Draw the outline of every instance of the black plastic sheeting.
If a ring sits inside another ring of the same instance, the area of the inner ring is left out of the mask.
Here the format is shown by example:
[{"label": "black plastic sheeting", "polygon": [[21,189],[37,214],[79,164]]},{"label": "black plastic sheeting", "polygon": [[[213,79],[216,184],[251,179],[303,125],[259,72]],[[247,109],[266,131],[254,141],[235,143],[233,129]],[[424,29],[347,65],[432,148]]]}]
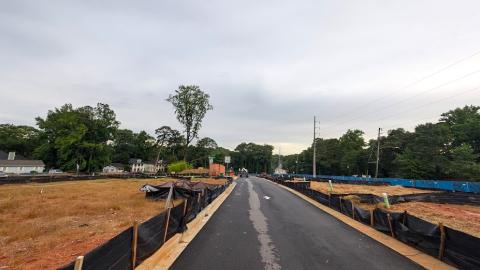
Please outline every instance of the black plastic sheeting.
[{"label": "black plastic sheeting", "polygon": [[480,269],[480,246],[477,238],[475,237],[453,229],[446,228],[446,242],[445,257],[446,261],[454,265],[461,266],[462,269]]},{"label": "black plastic sheeting", "polygon": [[156,216],[139,225],[138,229],[137,244],[137,249],[136,260],[137,264],[139,264],[149,257],[160,248],[163,244],[163,242],[165,231],[166,211]]},{"label": "black plastic sheeting", "polygon": [[437,257],[439,253],[440,243],[440,233],[439,226],[428,222],[414,216],[407,214],[401,222],[396,221],[395,228],[395,232],[396,238],[403,242],[415,247],[420,250],[432,256]]},{"label": "black plastic sheeting", "polygon": [[371,214],[370,211],[365,210],[356,206],[355,207],[354,209],[355,213],[355,219],[365,224],[370,225],[371,218]]},{"label": "black plastic sheeting", "polygon": [[[334,209],[367,225],[371,225],[371,213],[373,213],[374,228],[388,235],[393,235],[398,240],[414,247],[434,257],[438,257],[441,240],[441,234],[439,226],[426,221],[406,213],[390,213],[384,210],[377,208],[371,212],[367,210],[354,206],[352,214],[352,206],[350,201],[341,199],[344,195],[345,196],[350,194],[331,194],[330,196],[314,190],[307,191],[308,182],[295,182],[285,181],[291,179],[267,177],[265,178],[296,190],[306,195],[320,203]],[[480,238],[446,227],[445,227],[445,247],[443,261],[448,263],[460,269],[480,269]],[[417,194],[402,196],[389,196],[390,203],[398,203],[412,201],[419,201],[439,203],[465,204],[478,205],[480,201],[478,194],[455,192],[444,192],[440,193]],[[358,196],[361,202],[370,203],[374,203],[383,202],[383,198],[374,195],[366,194],[351,194]]]},{"label": "black plastic sheeting", "polygon": [[[84,256],[84,258],[82,270],[99,270],[103,269],[116,270],[126,270],[132,269],[131,264],[131,247],[133,231],[132,226],[107,242],[91,251]],[[75,262],[73,262],[59,269],[63,270],[73,270]]]},{"label": "black plastic sheeting", "polygon": [[[423,202],[440,203],[457,204],[480,205],[480,194],[459,192],[444,191],[442,192],[437,192],[417,194],[401,195],[397,195],[389,196],[389,200],[390,204],[393,204],[407,202]],[[304,190],[310,188],[310,182],[292,182],[285,176],[282,178],[266,178],[295,189],[307,195],[309,192]],[[353,195],[359,197],[362,203],[380,203],[384,201],[383,197],[377,196],[370,194],[341,194],[342,196]],[[354,181],[349,181],[348,184],[373,185],[386,185],[376,182],[370,182],[360,181],[357,183]],[[345,182],[337,181],[331,181],[337,183],[345,184]],[[327,182],[325,181],[314,180],[318,182]]]},{"label": "black plastic sheeting", "polygon": [[[195,218],[199,212],[222,193],[226,189],[227,185],[214,187],[195,184],[195,187],[191,190],[179,189],[174,188],[174,198],[178,199],[182,198],[186,200],[187,205],[183,202],[170,209],[170,215],[165,239],[165,231],[167,219],[167,212],[161,213],[138,225],[137,238],[136,265],[138,265],[158,250],[164,243],[177,233],[184,232],[187,228],[187,223]],[[82,270],[132,270],[132,247],[133,227],[130,227],[107,242],[85,254],[83,264]],[[155,199],[168,195],[168,188],[165,195],[165,189],[160,189],[154,194],[147,194],[147,198]],[[75,262],[72,262],[57,269],[61,270],[73,270]]]},{"label": "black plastic sheeting", "polygon": [[169,222],[167,230],[167,239],[169,239],[177,233],[186,231],[186,225],[183,213],[185,205],[186,204],[182,203],[176,207],[172,208],[170,214]]},{"label": "black plastic sheeting", "polygon": [[407,195],[394,196],[390,196],[389,199],[390,203],[414,202],[418,201],[423,202],[439,203],[458,204],[476,205],[480,205],[480,194],[471,193],[455,192],[441,192],[439,193],[413,194]]}]

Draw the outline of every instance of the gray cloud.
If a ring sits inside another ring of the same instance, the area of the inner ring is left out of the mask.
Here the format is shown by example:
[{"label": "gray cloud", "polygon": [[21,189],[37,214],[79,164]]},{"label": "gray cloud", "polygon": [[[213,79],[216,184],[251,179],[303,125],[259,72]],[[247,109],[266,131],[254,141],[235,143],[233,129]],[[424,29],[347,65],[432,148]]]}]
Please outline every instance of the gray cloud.
[{"label": "gray cloud", "polygon": [[305,148],[311,140],[313,114],[317,114],[322,124],[322,136],[337,137],[350,127],[365,130],[367,139],[374,136],[377,128],[402,126],[411,129],[418,123],[435,120],[443,111],[467,104],[479,104],[480,91],[464,92],[480,84],[480,76],[476,74],[447,86],[428,92],[424,91],[479,69],[480,55],[472,57],[458,65],[411,87],[406,86],[436,70],[480,50],[478,31],[480,4],[476,1],[315,1],[311,0],[287,1],[174,1],[20,1],[0,2],[0,121],[21,124],[34,124],[34,116],[44,116],[48,110],[68,102],[78,105],[101,103],[111,103],[124,127],[152,132],[157,127],[165,124],[180,128],[166,99],[179,84],[197,84],[211,95],[214,111],[208,113],[200,135],[214,137],[219,143],[231,148],[244,140],[281,146],[286,154]]}]

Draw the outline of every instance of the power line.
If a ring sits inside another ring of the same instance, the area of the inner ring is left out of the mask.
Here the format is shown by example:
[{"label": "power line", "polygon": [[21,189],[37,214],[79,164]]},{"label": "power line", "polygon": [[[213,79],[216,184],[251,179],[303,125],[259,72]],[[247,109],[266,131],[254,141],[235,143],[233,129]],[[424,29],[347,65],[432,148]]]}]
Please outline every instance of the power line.
[{"label": "power line", "polygon": [[[400,91],[407,89],[436,75],[457,65],[467,60],[480,54],[480,51],[476,51],[476,52],[472,54],[453,62],[425,76],[410,83],[405,86],[398,89],[394,91],[394,93]],[[379,98],[373,100],[357,107],[354,109],[348,112],[337,117],[336,118],[338,119],[356,112],[356,110],[364,108],[364,107],[384,99],[392,95],[390,93]]]},{"label": "power line", "polygon": [[354,118],[333,125],[328,127],[329,128],[336,127],[346,123],[348,123],[361,118],[366,115],[373,113],[377,113],[382,109],[391,107],[391,106],[399,104],[411,99],[432,91],[446,86],[471,76],[480,72],[480,69],[462,76],[446,82],[436,86],[417,93],[416,94],[387,105],[376,109],[375,111],[366,113],[367,114],[361,114]]},{"label": "power line", "polygon": [[[431,102],[429,102],[415,106],[406,110],[401,111],[373,121],[377,122],[384,120],[405,112],[409,112],[427,108],[426,106],[434,104],[447,100],[455,98],[468,93],[480,90],[480,86],[476,86],[476,87],[460,92],[450,96],[441,98]],[[434,117],[430,117],[422,120],[412,120],[404,122],[389,126],[384,126],[385,130],[386,129],[393,127],[397,127],[400,125],[407,123],[416,122],[425,120],[429,120]]]},{"label": "power line", "polygon": [[476,90],[480,90],[480,86],[477,86],[477,87],[469,89],[465,91],[459,92],[461,93],[456,93],[453,95],[439,99],[435,101],[425,103],[407,110],[402,111],[399,113],[393,114],[383,118],[376,120],[379,121],[384,120],[386,119],[402,113],[405,112],[410,111],[414,111],[419,109],[423,109],[426,107],[425,106],[434,104],[445,100],[454,98]]}]

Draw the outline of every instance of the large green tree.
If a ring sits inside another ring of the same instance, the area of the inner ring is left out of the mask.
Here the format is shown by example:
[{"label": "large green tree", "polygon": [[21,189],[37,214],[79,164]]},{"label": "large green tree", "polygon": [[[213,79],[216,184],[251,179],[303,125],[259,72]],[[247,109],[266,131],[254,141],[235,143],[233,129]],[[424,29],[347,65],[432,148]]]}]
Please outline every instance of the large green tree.
[{"label": "large green tree", "polygon": [[253,143],[240,143],[235,149],[234,156],[233,154],[234,163],[237,168],[242,167],[246,168],[250,171],[259,173],[264,172],[271,172],[272,168],[272,154],[274,147],[270,145],[260,145]]},{"label": "large green tree", "polygon": [[120,163],[127,164],[130,158],[137,158],[141,159],[145,161],[151,161],[155,154],[155,142],[154,138],[144,131],[137,133],[127,129],[122,129],[117,131],[113,144],[113,149],[112,162],[116,162]]},{"label": "large green tree", "polygon": [[78,163],[80,170],[91,172],[99,170],[105,165],[109,163],[111,154],[110,148],[107,143],[113,140],[119,125],[114,112],[107,104],[98,103],[96,107],[87,106],[75,108],[70,104],[66,104],[59,108],[49,111],[46,118],[37,117],[36,120],[38,126],[42,132],[45,140],[43,144],[36,149],[36,154],[44,160],[48,167],[56,167],[66,170],[75,170]]},{"label": "large green tree", "polygon": [[35,149],[42,143],[42,136],[41,132],[33,127],[22,125],[17,126],[10,124],[0,124],[0,149],[6,152],[13,151],[28,158],[33,158],[33,154]]},{"label": "large green tree", "polygon": [[188,147],[193,140],[198,137],[198,133],[201,127],[204,118],[208,110],[212,110],[213,106],[209,102],[209,95],[203,92],[198,86],[194,85],[186,86],[182,85],[175,91],[175,94],[169,96],[167,100],[169,102],[174,106],[177,119],[184,127],[185,137],[185,147],[184,160],[187,157]]},{"label": "large green tree", "polygon": [[446,123],[449,127],[451,131],[453,138],[452,142],[453,146],[459,146],[466,143],[470,145],[473,149],[474,153],[480,154],[480,106],[466,106],[462,108],[458,108],[449,111],[441,115],[440,122]]}]

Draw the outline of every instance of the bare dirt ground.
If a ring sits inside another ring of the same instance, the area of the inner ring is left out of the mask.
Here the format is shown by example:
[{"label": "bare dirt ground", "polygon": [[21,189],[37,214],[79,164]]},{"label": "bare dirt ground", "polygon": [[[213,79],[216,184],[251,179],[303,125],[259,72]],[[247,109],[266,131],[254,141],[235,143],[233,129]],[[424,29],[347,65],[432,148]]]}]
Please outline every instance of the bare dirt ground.
[{"label": "bare dirt ground", "polygon": [[[372,195],[382,196],[383,193],[387,193],[389,195],[402,195],[424,193],[431,193],[437,191],[408,188],[400,186],[383,186],[363,185],[343,184],[333,183],[333,190],[332,194],[374,194]],[[326,194],[330,193],[329,190],[329,182],[318,182],[310,181],[311,189],[319,191]]]},{"label": "bare dirt ground", "polygon": [[[480,206],[430,203],[426,202],[410,202],[391,205],[389,211],[396,212],[401,212],[406,211],[410,214],[435,224],[441,222],[446,226],[475,236],[480,238]],[[436,192],[438,191],[425,190],[395,186],[378,186],[339,184],[333,183],[334,188],[333,193],[338,194],[373,194],[381,197],[384,192],[390,195],[401,195]],[[384,203],[373,204],[361,203],[359,197],[352,195],[343,197],[345,199],[353,201],[355,205],[363,209],[368,210],[376,208],[385,208]],[[311,182],[311,188],[326,194],[329,193],[328,182]]]},{"label": "bare dirt ground", "polygon": [[195,178],[191,181],[194,182],[203,182],[207,184],[222,185],[226,184],[227,182],[227,180],[226,179],[222,179],[206,178]]},{"label": "bare dirt ground", "polygon": [[[140,187],[147,183],[152,184],[159,184],[173,179],[106,179],[102,180],[63,182],[36,184],[17,184],[0,186],[0,269],[6,265],[10,269],[54,269],[73,260],[78,256],[87,252],[132,225],[134,220],[141,222],[165,210],[162,202],[145,200],[145,193],[139,191]],[[217,183],[221,181],[211,179],[204,182]]]},{"label": "bare dirt ground", "polygon": [[392,205],[389,211],[402,212],[406,210],[409,214],[413,215],[434,224],[441,222],[446,226],[456,230],[462,231],[477,237],[480,237],[480,206],[446,204],[430,203],[426,202],[410,202],[406,203],[403,203]]}]

